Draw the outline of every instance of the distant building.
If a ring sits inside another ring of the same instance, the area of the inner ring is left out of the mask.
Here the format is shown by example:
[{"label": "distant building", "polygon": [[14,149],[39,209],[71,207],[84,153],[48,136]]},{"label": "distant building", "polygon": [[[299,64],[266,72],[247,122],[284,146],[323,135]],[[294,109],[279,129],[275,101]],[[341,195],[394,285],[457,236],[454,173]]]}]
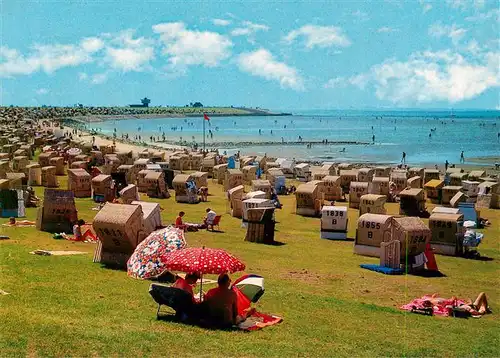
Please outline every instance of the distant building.
[{"label": "distant building", "polygon": [[140,100],[142,104],[132,104],[128,106],[135,108],[140,107],[149,107],[149,103],[152,101],[146,97]]}]

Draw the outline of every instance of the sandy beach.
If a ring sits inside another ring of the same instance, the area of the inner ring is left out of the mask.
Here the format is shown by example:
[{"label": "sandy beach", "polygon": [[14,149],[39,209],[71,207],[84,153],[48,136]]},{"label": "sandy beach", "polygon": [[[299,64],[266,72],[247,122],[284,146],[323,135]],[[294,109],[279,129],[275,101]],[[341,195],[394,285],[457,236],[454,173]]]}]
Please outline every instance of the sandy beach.
[{"label": "sandy beach", "polygon": [[[78,130],[82,133],[79,138],[85,141],[92,142],[93,137],[95,137],[95,145],[100,146],[115,145],[117,151],[132,151],[135,157],[137,157],[139,152],[149,149],[165,151],[167,160],[170,154],[177,150],[192,150],[188,147],[158,142],[147,142],[139,143],[131,141],[123,141],[117,138],[114,142],[111,137],[100,134],[95,134],[93,135],[88,132]],[[495,163],[500,163],[500,157],[478,157],[476,158],[470,158],[479,164],[461,164],[457,166],[467,171],[474,170],[484,170],[490,175],[500,175],[500,169],[495,169]],[[393,166],[393,163],[359,163],[353,162],[354,167],[358,168],[380,166]],[[435,164],[428,163],[421,166],[428,168],[435,168]],[[322,163],[318,161],[300,161],[303,162],[308,162],[314,165],[321,165]],[[444,164],[437,167],[441,172],[445,173],[445,167]],[[249,155],[253,153],[246,153],[244,149],[242,149],[240,155]],[[66,126],[63,131],[70,131],[74,128]]]}]

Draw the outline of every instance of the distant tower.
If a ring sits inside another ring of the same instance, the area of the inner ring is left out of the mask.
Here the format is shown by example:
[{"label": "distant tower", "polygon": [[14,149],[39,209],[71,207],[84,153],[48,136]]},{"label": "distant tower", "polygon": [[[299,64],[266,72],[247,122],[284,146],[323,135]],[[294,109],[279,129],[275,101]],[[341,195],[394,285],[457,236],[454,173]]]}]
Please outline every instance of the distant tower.
[{"label": "distant tower", "polygon": [[141,102],[143,106],[144,107],[148,107],[150,102],[152,101],[146,97],[142,99]]}]

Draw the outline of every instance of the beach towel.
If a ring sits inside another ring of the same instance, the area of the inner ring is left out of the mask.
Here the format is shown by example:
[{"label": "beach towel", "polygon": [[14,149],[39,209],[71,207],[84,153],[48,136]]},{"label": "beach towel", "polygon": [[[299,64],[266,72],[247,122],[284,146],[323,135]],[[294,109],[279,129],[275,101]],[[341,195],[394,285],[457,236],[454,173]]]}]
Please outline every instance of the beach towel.
[{"label": "beach towel", "polygon": [[283,320],[280,316],[270,315],[266,314],[255,311],[250,315],[248,316],[246,320],[240,323],[237,327],[241,330],[248,331],[252,331],[259,330],[266,327],[278,324]]},{"label": "beach towel", "polygon": [[30,252],[30,254],[45,256],[65,256],[74,255],[87,254],[87,252],[77,251],[57,251],[43,250],[39,249],[34,251]]},{"label": "beach towel", "polygon": [[[258,312],[254,309],[252,309],[247,317],[245,321],[241,322],[237,327],[241,330],[250,331],[259,330],[265,327],[271,326],[279,323],[283,320],[281,317]],[[237,303],[238,315],[243,316],[246,311],[251,309],[251,301],[238,289],[232,289],[236,293],[237,299]]]},{"label": "beach towel", "polygon": [[386,267],[374,264],[361,264],[360,267],[371,271],[382,273],[388,275],[400,275],[404,273],[403,269],[398,268],[394,268]]},{"label": "beach towel", "polygon": [[455,308],[466,303],[464,300],[458,299],[446,299],[435,297],[433,299],[431,295],[426,295],[422,297],[415,299],[409,303],[402,306],[400,308],[407,311],[420,310],[432,308],[433,314],[445,317],[453,315],[453,308]]}]

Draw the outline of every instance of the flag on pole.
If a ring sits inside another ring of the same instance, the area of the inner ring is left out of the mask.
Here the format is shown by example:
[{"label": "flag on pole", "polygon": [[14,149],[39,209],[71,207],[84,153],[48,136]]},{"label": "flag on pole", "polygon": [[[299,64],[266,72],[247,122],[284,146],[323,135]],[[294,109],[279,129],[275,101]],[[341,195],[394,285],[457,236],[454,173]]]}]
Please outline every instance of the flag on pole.
[{"label": "flag on pole", "polygon": [[210,121],[210,118],[208,117],[206,113],[204,113],[204,120]]}]

